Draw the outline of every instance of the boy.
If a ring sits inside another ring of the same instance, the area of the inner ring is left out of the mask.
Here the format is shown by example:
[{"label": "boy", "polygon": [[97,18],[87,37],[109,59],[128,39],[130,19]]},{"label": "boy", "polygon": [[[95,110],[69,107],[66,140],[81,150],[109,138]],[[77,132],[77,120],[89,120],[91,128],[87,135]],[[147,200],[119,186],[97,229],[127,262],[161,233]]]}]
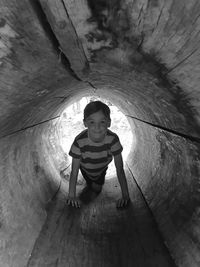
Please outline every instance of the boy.
[{"label": "boy", "polygon": [[84,119],[83,121],[84,125],[87,129],[81,132],[75,139],[71,147],[69,154],[72,158],[72,167],[69,184],[69,193],[67,201],[67,204],[77,208],[80,208],[80,202],[76,195],[76,185],[79,169],[80,169],[83,176],[86,181],[88,187],[97,194],[101,192],[102,187],[105,181],[106,170],[113,157],[117,173],[118,178],[122,193],[122,198],[117,201],[117,208],[125,207],[130,202],[128,188],[123,166],[123,162],[121,153],[123,149],[117,135],[109,130],[107,129],[111,126],[110,112],[110,108],[105,104],[100,101],[92,101],[84,108]]}]

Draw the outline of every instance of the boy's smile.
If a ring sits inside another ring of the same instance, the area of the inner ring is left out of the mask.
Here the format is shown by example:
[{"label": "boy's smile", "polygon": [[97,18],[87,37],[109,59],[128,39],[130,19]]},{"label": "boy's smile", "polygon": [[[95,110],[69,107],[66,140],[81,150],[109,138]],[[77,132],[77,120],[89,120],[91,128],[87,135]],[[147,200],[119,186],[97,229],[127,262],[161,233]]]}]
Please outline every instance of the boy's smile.
[{"label": "boy's smile", "polygon": [[84,119],[84,124],[88,129],[88,134],[90,139],[94,142],[101,142],[103,141],[105,137],[107,132],[107,128],[110,127],[110,121],[107,117],[106,118],[104,114],[101,110],[99,111],[94,113],[87,117],[85,121]]}]

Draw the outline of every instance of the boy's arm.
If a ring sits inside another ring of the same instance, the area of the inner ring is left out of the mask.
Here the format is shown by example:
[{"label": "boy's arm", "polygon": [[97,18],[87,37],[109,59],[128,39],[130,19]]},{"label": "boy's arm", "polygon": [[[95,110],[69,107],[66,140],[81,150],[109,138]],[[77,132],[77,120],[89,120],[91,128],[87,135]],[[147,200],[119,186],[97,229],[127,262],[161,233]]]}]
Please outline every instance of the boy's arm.
[{"label": "boy's arm", "polygon": [[122,194],[122,198],[118,200],[117,205],[117,207],[122,207],[127,205],[130,199],[129,194],[127,182],[125,174],[123,165],[123,161],[121,153],[115,156],[114,155],[114,159],[117,175],[121,188]]},{"label": "boy's arm", "polygon": [[69,192],[67,202],[68,205],[72,204],[71,205],[77,208],[81,206],[80,205],[79,201],[76,197],[76,186],[78,175],[80,164],[80,159],[74,158],[72,160],[72,165],[70,177],[69,184]]}]

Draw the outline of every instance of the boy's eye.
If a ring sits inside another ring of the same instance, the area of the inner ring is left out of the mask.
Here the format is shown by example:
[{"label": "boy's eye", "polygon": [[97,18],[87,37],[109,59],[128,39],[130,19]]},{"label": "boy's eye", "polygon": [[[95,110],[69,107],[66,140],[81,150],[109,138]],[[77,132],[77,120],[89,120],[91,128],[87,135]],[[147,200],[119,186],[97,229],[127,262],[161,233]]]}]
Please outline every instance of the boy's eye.
[{"label": "boy's eye", "polygon": [[[101,126],[102,125],[105,125],[106,124],[106,120],[102,120],[104,121],[100,121]],[[88,122],[90,125],[94,125],[96,123],[94,121],[90,121]]]}]

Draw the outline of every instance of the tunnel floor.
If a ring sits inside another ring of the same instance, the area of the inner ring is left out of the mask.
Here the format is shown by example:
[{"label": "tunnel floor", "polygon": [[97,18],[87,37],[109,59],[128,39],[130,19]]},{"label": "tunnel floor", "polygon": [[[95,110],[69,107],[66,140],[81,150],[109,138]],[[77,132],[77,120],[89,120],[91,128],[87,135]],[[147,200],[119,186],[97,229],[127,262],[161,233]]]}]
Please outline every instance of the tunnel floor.
[{"label": "tunnel floor", "polygon": [[[48,207],[48,214],[47,219],[39,236],[36,242],[27,266],[30,267],[55,267],[92,267],[96,266],[115,267],[171,267],[176,266],[171,257],[158,232],[151,213],[146,205],[141,193],[133,179],[131,174],[127,168],[126,172],[131,199],[130,205],[125,209],[116,209],[116,201],[120,196],[120,188],[116,178],[107,180],[101,194],[91,201],[83,204],[79,210],[66,205],[66,199],[68,188],[68,184],[63,180],[60,192]],[[78,195],[83,190],[84,185],[77,185],[77,191]]]}]

